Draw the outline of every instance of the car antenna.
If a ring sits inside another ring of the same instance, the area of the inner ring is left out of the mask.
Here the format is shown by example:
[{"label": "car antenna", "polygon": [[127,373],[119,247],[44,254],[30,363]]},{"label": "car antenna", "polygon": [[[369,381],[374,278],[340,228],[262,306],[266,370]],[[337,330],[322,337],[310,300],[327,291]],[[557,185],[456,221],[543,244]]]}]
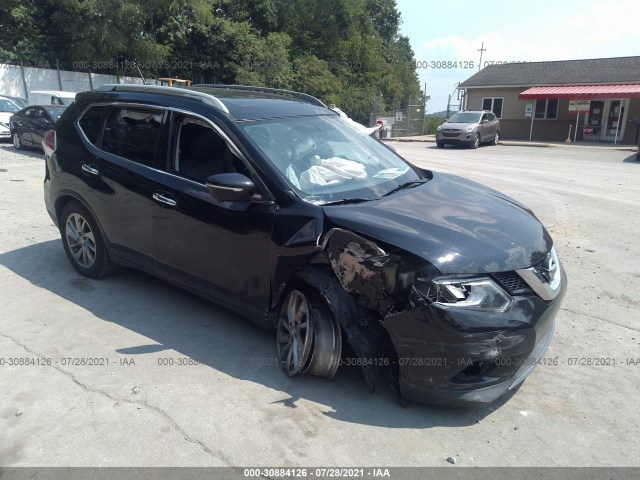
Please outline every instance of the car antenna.
[{"label": "car antenna", "polygon": [[143,81],[143,85],[146,85],[146,81],[145,78],[142,73],[136,61],[134,60],[133,59],[133,64],[137,69],[139,73],[139,74]]}]

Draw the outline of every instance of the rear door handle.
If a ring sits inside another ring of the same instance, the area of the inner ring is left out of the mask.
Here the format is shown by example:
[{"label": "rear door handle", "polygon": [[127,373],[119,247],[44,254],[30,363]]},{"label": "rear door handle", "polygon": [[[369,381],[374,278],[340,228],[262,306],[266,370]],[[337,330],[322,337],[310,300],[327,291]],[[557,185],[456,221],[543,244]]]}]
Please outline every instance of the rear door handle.
[{"label": "rear door handle", "polygon": [[98,175],[99,173],[98,169],[90,165],[86,164],[82,164],[81,168],[83,172],[84,172],[91,175]]},{"label": "rear door handle", "polygon": [[173,207],[177,205],[177,202],[173,199],[161,193],[157,192],[153,194],[153,199],[159,202],[167,205]]}]

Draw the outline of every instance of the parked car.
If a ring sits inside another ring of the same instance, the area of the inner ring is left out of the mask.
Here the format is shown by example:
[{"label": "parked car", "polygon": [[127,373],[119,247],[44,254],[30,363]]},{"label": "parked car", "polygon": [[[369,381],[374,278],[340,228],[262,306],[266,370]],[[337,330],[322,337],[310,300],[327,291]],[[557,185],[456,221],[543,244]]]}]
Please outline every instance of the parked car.
[{"label": "parked car", "polygon": [[488,142],[496,146],[500,139],[500,121],[491,111],[483,110],[481,111],[462,111],[455,114],[443,124],[438,127],[436,133],[436,143],[438,148],[442,148],[446,145],[465,145],[476,150],[482,142]]},{"label": "parked car", "polygon": [[10,135],[13,140],[14,147],[19,150],[28,147],[42,148],[42,142],[47,131],[53,127],[67,107],[65,106],[48,106],[30,106],[18,111],[11,116],[9,121]]},{"label": "parked car", "polygon": [[8,139],[11,137],[9,124],[11,115],[16,112],[23,108],[20,104],[18,100],[13,97],[5,96],[0,96],[0,139]]},{"label": "parked car", "polygon": [[29,92],[29,105],[70,105],[74,100],[77,92],[45,90],[41,91],[33,91]]},{"label": "parked car", "polygon": [[[554,318],[565,294],[566,278],[549,234],[529,209],[503,194],[463,178],[415,167],[377,140],[358,131],[320,101],[306,94],[256,87],[201,85],[183,89],[113,84],[80,94],[45,138],[46,169],[44,185],[46,209],[61,232],[64,249],[73,268],[90,278],[104,277],[117,264],[143,270],[236,311],[263,326],[274,329],[278,362],[285,375],[310,374],[332,379],[341,364],[361,366],[370,389],[385,381],[404,399],[447,404],[490,402],[518,386],[544,355],[554,332]],[[341,357],[344,341],[350,345],[354,358]]]}]

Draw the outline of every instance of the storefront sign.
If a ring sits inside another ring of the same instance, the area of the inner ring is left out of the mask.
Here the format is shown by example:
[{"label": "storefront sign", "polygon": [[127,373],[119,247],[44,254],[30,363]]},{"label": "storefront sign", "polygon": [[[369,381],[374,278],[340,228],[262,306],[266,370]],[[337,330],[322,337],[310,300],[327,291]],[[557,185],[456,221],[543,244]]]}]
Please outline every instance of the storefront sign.
[{"label": "storefront sign", "polygon": [[590,100],[570,100],[569,103],[568,112],[576,114],[589,112],[590,104]]}]

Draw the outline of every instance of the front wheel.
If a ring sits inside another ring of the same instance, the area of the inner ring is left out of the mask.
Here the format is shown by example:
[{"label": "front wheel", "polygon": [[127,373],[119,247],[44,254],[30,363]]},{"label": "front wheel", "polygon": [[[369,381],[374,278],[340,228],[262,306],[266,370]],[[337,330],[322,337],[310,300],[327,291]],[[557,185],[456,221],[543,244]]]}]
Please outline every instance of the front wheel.
[{"label": "front wheel", "polygon": [[480,135],[479,134],[475,134],[474,138],[472,140],[469,145],[470,148],[475,149],[479,148],[481,141]]},{"label": "front wheel", "polygon": [[436,141],[437,148],[444,148],[445,145],[444,142],[442,142],[438,141],[437,143]]},{"label": "front wheel", "polygon": [[21,138],[17,131],[14,131],[12,136],[13,142],[14,147],[18,150],[22,150],[24,147],[22,143]]},{"label": "front wheel", "polygon": [[330,379],[334,377],[339,366],[342,350],[342,333],[339,325],[319,295],[309,296],[301,290],[291,290],[286,296],[283,302],[277,324],[277,355],[281,370],[288,376],[305,373]]},{"label": "front wheel", "polygon": [[108,274],[111,270],[112,265],[107,251],[105,242],[96,222],[87,209],[77,201],[71,201],[65,205],[62,211],[60,221],[62,240],[66,254],[72,265],[80,274],[92,278],[100,278]]}]

